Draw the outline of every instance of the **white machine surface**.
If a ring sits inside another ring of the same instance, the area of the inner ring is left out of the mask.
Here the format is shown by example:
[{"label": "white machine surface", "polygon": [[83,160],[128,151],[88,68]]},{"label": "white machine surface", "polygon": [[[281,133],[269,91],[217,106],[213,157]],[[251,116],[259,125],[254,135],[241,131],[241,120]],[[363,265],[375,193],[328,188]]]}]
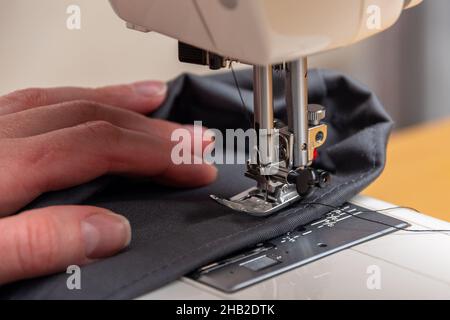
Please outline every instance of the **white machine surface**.
[{"label": "white machine surface", "polygon": [[[248,299],[252,300],[269,299],[450,299],[450,233],[413,233],[406,231],[398,231],[355,246],[289,271],[232,294],[227,294],[187,278],[183,278],[164,287],[141,297],[140,299]],[[382,213],[410,223],[412,230],[435,229],[450,229],[450,224],[407,209],[397,209]],[[350,202],[372,210],[378,210],[394,207],[390,204],[363,196],[358,196]]]}]

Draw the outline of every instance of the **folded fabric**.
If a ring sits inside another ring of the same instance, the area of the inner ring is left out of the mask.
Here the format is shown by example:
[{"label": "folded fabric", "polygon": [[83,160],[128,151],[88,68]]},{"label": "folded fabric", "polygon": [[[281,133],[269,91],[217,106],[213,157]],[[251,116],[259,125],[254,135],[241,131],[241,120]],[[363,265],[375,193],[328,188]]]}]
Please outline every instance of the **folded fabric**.
[{"label": "folded fabric", "polygon": [[[212,201],[208,195],[213,194],[230,197],[254,185],[253,181],[244,177],[245,167],[237,165],[223,165],[219,167],[219,178],[213,185],[201,188],[185,190],[159,186],[142,179],[131,179],[116,177],[103,177],[91,183],[67,190],[44,195],[26,209],[59,204],[89,204],[107,208],[124,215],[130,220],[133,230],[133,239],[129,249],[116,256],[82,268],[81,290],[68,290],[66,282],[69,275],[64,273],[0,287],[0,298],[21,299],[104,299],[135,298],[171,282],[201,266],[239,250],[280,235],[319,218],[328,211],[325,207],[306,204],[316,202],[331,205],[340,205],[359,193],[381,173],[385,163],[386,144],[392,125],[390,119],[373,93],[343,75],[331,71],[313,70],[309,72],[310,82],[310,102],[324,105],[327,109],[326,121],[329,126],[329,136],[326,145],[320,149],[316,165],[333,173],[332,182],[328,187],[316,190],[312,195],[275,215],[265,218],[257,218],[233,211]],[[245,113],[233,79],[230,73],[206,77],[183,75],[171,82],[169,96],[163,107],[151,116],[186,123],[202,120],[205,126],[223,130],[229,128],[248,128],[250,123]],[[249,113],[253,108],[252,75],[250,70],[237,72],[237,78]],[[278,118],[286,121],[283,76],[279,74],[275,82],[275,111]]]}]

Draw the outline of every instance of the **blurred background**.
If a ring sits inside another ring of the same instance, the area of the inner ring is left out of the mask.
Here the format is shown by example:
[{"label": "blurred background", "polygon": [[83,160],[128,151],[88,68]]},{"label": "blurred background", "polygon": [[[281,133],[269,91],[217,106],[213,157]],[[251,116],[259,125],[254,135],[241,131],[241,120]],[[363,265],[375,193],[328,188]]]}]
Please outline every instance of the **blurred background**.
[{"label": "blurred background", "polygon": [[[396,129],[413,127],[394,136],[388,157],[395,159],[395,168],[388,167],[384,177],[367,192],[372,195],[400,204],[415,206],[429,213],[450,219],[450,213],[440,197],[439,204],[432,194],[438,188],[447,188],[446,192],[450,196],[449,173],[441,174],[427,171],[420,173],[431,181],[425,186],[432,191],[428,197],[423,195],[424,183],[419,172],[424,166],[433,167],[432,161],[440,158],[440,165],[448,166],[448,154],[438,154],[450,148],[450,131],[444,119],[450,115],[449,99],[450,67],[450,0],[424,0],[423,4],[414,9],[406,11],[394,27],[370,39],[353,46],[332,51],[312,58],[311,66],[336,69],[352,76],[370,87],[378,96],[396,122]],[[144,34],[126,29],[123,22],[113,12],[107,0],[38,0],[0,0],[0,95],[20,88],[70,85],[87,86],[97,86],[148,79],[172,79],[182,72],[207,73],[205,68],[177,63],[177,42],[157,34]],[[69,31],[66,27],[66,8],[72,4],[80,5],[82,12],[82,30]],[[422,137],[425,144],[419,145],[416,137]],[[436,148],[429,144],[431,138],[436,140]],[[433,131],[435,127],[445,128],[439,132]],[[419,125],[438,120],[423,127]],[[448,135],[443,137],[441,133],[448,131]],[[441,171],[450,172],[446,166]],[[411,137],[399,139],[405,135]],[[392,191],[386,191],[391,185]]]}]

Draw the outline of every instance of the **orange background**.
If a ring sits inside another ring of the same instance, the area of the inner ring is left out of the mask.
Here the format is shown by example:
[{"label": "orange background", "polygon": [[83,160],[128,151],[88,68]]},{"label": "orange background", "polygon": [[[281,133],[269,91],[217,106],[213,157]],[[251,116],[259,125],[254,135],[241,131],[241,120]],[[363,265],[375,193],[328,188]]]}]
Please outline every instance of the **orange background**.
[{"label": "orange background", "polygon": [[398,205],[413,207],[426,214],[445,220],[450,221],[450,119],[441,121],[410,128],[394,133],[389,143],[387,165],[383,174],[375,183],[365,190],[364,194]]}]

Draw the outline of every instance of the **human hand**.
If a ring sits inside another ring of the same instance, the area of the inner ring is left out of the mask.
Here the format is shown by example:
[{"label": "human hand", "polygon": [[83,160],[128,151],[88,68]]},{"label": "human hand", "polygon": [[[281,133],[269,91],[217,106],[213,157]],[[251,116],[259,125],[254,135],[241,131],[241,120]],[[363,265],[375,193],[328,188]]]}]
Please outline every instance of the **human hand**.
[{"label": "human hand", "polygon": [[58,206],[24,212],[11,216],[41,194],[82,184],[106,174],[139,175],[152,177],[160,183],[185,187],[194,187],[208,184],[215,179],[217,172],[214,167],[206,164],[196,165],[174,165],[170,157],[173,144],[170,139],[173,130],[181,127],[190,128],[166,121],[148,118],[142,115],[156,109],[164,101],[167,89],[165,84],[151,81],[96,89],[76,88],[26,89],[0,97],[0,234],[0,284],[53,273],[64,270],[70,265],[82,265],[114,254],[127,247],[131,239],[130,223],[123,217],[101,208],[85,206]]}]

